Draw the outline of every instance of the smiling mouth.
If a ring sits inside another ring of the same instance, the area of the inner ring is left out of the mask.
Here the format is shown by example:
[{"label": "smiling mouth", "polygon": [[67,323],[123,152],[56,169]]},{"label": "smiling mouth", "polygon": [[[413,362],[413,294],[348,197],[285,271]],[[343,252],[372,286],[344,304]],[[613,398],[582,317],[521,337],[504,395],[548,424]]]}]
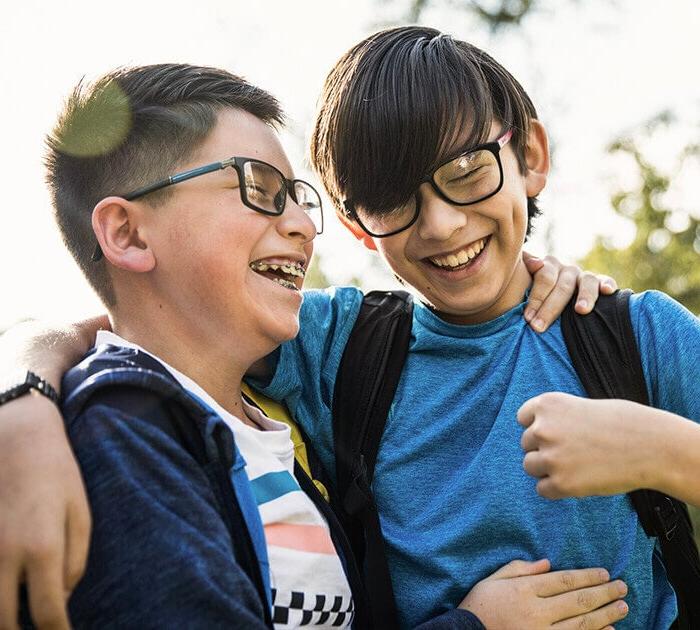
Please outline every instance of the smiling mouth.
[{"label": "smiling mouth", "polygon": [[491,235],[473,242],[463,248],[457,252],[448,255],[428,257],[424,260],[430,264],[442,270],[449,271],[456,271],[464,269],[473,264],[483,253],[490,241]]},{"label": "smiling mouth", "polygon": [[298,262],[290,261],[282,263],[274,263],[262,261],[254,261],[248,265],[253,271],[267,279],[272,281],[290,290],[299,291],[305,275],[305,270],[304,265]]}]

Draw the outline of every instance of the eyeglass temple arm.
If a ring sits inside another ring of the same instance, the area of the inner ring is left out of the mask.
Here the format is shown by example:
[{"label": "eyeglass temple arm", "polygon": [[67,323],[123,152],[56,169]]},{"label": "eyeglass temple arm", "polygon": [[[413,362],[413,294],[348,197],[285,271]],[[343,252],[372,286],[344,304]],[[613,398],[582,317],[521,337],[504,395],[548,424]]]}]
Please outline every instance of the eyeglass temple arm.
[{"label": "eyeglass temple arm", "polygon": [[[235,159],[231,159],[217,162],[180,173],[157,182],[137,189],[122,196],[125,200],[130,201],[174,184],[211,172],[225,168],[233,164]],[[97,262],[103,257],[103,253],[98,242],[91,257],[92,262]]]},{"label": "eyeglass temple arm", "polygon": [[503,148],[508,142],[511,138],[513,134],[513,131],[514,130],[510,129],[500,137],[497,140],[498,143],[500,148]]}]

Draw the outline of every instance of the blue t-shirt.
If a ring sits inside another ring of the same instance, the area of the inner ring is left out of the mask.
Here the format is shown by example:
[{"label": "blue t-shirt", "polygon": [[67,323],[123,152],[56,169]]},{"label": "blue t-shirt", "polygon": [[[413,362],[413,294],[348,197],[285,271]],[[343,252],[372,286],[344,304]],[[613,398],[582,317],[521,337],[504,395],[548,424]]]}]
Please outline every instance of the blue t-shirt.
[{"label": "blue t-shirt", "polygon": [[[549,558],[554,569],[602,566],[628,583],[630,614],[616,628],[668,628],[677,614],[675,598],[655,549],[654,540],[646,536],[626,495],[550,501],[536,495],[535,480],[523,472],[517,409],[527,400],[543,392],[556,391],[586,395],[568,356],[558,320],[543,334],[534,333],[522,318],[524,303],[486,324],[464,326],[445,323],[424,305],[416,304],[408,357],[380,445],[373,486],[381,520],[401,623],[408,628],[456,606],[474,584],[511,560]],[[281,347],[276,372],[264,393],[285,401],[308,435],[328,470],[334,471],[331,411],[335,379],[341,356],[362,302],[362,293],[352,287],[305,293],[299,337]],[[630,308],[652,405],[700,422],[700,320],[661,292],[647,292],[631,297]]]}]

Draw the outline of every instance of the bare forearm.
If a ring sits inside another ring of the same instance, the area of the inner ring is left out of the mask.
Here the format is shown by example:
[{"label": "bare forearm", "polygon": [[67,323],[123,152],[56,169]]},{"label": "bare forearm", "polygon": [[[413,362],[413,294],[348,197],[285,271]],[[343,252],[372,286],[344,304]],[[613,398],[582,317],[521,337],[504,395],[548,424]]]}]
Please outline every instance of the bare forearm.
[{"label": "bare forearm", "polygon": [[644,488],[657,490],[700,507],[700,424],[669,412],[621,399],[589,399],[558,392],[550,392],[530,399],[518,410],[518,421],[526,428],[521,439],[521,445],[525,451],[523,466],[528,473],[537,479],[537,492],[543,496],[554,499],[568,497],[621,494]]},{"label": "bare forearm", "polygon": [[31,370],[50,382],[58,391],[63,373],[78,361],[90,348],[94,343],[96,331],[102,328],[109,328],[109,322],[106,315],[59,327],[49,326],[41,322],[27,322],[16,326],[0,337],[0,374],[5,375],[21,370]]},{"label": "bare forearm", "polygon": [[645,407],[642,412],[649,427],[653,427],[653,439],[648,440],[645,477],[651,480],[653,488],[687,503],[700,507],[700,424],[686,419],[666,411]]}]

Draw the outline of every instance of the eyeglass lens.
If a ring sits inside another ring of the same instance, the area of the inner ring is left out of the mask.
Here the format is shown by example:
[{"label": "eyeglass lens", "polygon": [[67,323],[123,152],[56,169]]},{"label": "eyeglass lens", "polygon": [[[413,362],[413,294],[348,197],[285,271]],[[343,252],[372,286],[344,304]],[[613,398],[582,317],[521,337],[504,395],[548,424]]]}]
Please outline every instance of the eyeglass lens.
[{"label": "eyeglass lens", "polygon": [[286,181],[276,169],[262,162],[250,161],[244,164],[245,190],[248,201],[264,211],[275,214],[281,214],[285,209],[287,192],[293,192],[292,196],[296,203],[304,210],[314,223],[317,233],[321,233],[323,226],[321,200],[315,189],[305,182],[298,180],[293,181],[294,191],[288,191]]},{"label": "eyeglass lens", "polygon": [[[467,204],[479,201],[492,195],[501,184],[501,171],[496,156],[489,150],[484,149],[461,155],[438,168],[432,176],[432,181],[441,193],[449,200],[458,204]],[[355,210],[362,224],[375,235],[387,234],[398,231],[407,226],[414,220],[416,213],[416,198],[414,194],[407,203],[382,214],[374,214],[359,205]]]}]

